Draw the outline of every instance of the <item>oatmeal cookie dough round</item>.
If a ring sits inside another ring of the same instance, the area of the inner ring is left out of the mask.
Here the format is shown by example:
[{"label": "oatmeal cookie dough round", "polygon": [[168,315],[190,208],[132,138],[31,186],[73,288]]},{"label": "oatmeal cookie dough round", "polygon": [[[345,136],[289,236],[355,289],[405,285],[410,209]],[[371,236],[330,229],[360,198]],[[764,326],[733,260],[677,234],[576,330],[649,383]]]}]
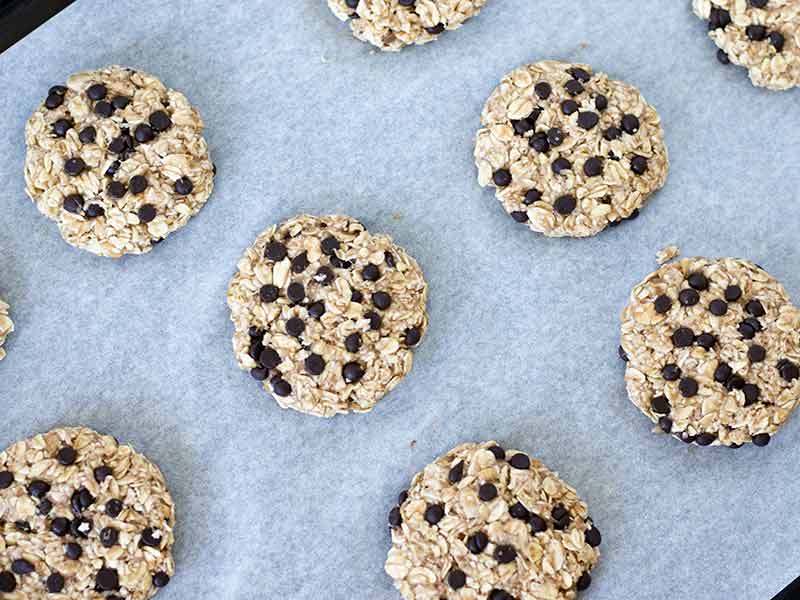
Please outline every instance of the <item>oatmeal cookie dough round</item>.
[{"label": "oatmeal cookie dough round", "polygon": [[173,503],[161,472],[154,464],[128,446],[120,445],[114,438],[80,426],[56,429],[14,444],[0,454],[0,565],[0,592],[21,598],[44,598],[56,593],[58,598],[80,600],[95,598],[137,600],[150,598],[168,583],[174,572],[172,552],[175,517]]},{"label": "oatmeal cookie dough round", "polygon": [[794,0],[693,0],[693,10],[698,17],[708,22],[709,35],[719,48],[717,58],[724,64],[732,63],[746,68],[753,85],[774,90],[784,90],[800,85],[800,2]]},{"label": "oatmeal cookie dough round", "polygon": [[478,14],[485,4],[487,0],[328,0],[329,7],[341,21],[349,21],[352,32],[357,39],[368,42],[385,51],[397,51],[408,45],[427,43],[436,39],[446,30],[458,29],[467,19]]},{"label": "oatmeal cookie dough round", "polygon": [[323,417],[349,412],[367,412],[411,370],[414,349],[427,331],[427,286],[417,262],[387,236],[370,234],[361,223],[349,217],[302,215],[263,231],[238,263],[238,271],[230,283],[227,298],[235,328],[233,344],[237,361],[271,393],[280,406]]},{"label": "oatmeal cookie dough round", "polygon": [[203,133],[204,124],[198,112],[182,93],[167,88],[156,78],[140,71],[116,66],[71,75],[65,85],[53,85],[42,104],[26,123],[27,154],[25,164],[26,191],[41,212],[57,223],[62,237],[70,244],[99,255],[112,257],[149,252],[155,244],[187,223],[204,205],[212,191],[214,170]]},{"label": "oatmeal cookie dough round", "polygon": [[545,61],[521,67],[506,75],[485,104],[481,117],[482,127],[477,134],[474,155],[481,187],[491,186],[505,209],[514,220],[548,236],[586,237],[636,216],[650,195],[665,184],[669,165],[659,115],[635,87],[592,71],[588,65]]},{"label": "oatmeal cookie dough round", "polygon": [[393,542],[384,567],[403,597],[408,600],[436,599],[465,600],[518,600],[530,598],[572,600],[591,583],[591,572],[598,559],[601,536],[588,514],[588,509],[573,489],[539,461],[515,450],[505,450],[493,441],[480,444],[469,443],[456,447],[415,475],[408,490],[401,493],[397,505],[388,513]]},{"label": "oatmeal cookie dough round", "polygon": [[0,298],[0,361],[6,356],[6,352],[2,347],[8,334],[14,331],[14,326],[12,321],[9,316],[9,305]]},{"label": "oatmeal cookie dough round", "polygon": [[625,377],[628,393],[633,403],[664,431],[688,443],[737,447],[749,442],[763,447],[787,419],[800,398],[800,310],[792,305],[782,285],[758,266],[745,260],[726,258],[717,260],[695,257],[668,263],[651,274],[633,289],[629,303],[622,313],[621,357],[627,361]]}]

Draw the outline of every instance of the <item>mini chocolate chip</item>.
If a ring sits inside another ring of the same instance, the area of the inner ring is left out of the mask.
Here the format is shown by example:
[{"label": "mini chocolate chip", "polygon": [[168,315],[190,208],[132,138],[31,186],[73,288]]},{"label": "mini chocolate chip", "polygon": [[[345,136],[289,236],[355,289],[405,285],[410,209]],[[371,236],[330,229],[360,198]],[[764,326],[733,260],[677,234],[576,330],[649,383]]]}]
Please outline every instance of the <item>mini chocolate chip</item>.
[{"label": "mini chocolate chip", "polygon": [[107,548],[111,547],[117,544],[119,536],[119,532],[116,528],[110,527],[106,527],[100,530],[99,539],[102,545]]},{"label": "mini chocolate chip", "polygon": [[785,44],[785,37],[782,33],[775,31],[771,31],[768,36],[770,44],[774,47],[777,52],[782,52],[784,48]]},{"label": "mini chocolate chip", "polygon": [[590,177],[594,177],[602,175],[604,166],[603,163],[603,159],[595,156],[587,159],[584,163],[583,169],[586,176]]},{"label": "mini chocolate chip", "polygon": [[265,246],[264,257],[277,263],[287,257],[287,249],[285,245],[276,241],[272,241]]},{"label": "mini chocolate chip", "polygon": [[70,527],[70,523],[69,519],[62,517],[56,517],[51,521],[50,526],[50,532],[59,537],[64,537],[68,532]]},{"label": "mini chocolate chip", "polygon": [[170,578],[168,574],[163,571],[159,571],[154,574],[152,579],[153,585],[157,588],[162,588],[169,584]]},{"label": "mini chocolate chip", "polygon": [[760,345],[754,344],[749,347],[747,354],[748,358],[751,363],[756,363],[764,361],[766,357],[766,349]]},{"label": "mini chocolate chip", "polygon": [[479,486],[478,492],[478,496],[481,501],[490,501],[496,498],[498,493],[496,486],[491,483],[484,483]]},{"label": "mini chocolate chip", "polygon": [[613,126],[608,128],[604,132],[604,139],[608,141],[612,141],[618,139],[622,133],[620,129]]},{"label": "mini chocolate chip", "polygon": [[578,125],[583,129],[588,131],[594,128],[598,124],[599,120],[599,116],[595,113],[590,111],[580,112],[578,116]]},{"label": "mini chocolate chip", "polygon": [[320,375],[324,370],[326,364],[323,358],[318,354],[311,354],[305,359],[304,364],[307,372],[312,375]]},{"label": "mini chocolate chip", "polygon": [[505,187],[509,185],[512,181],[512,177],[510,171],[507,169],[500,169],[495,171],[493,175],[493,181],[496,186],[501,187]]},{"label": "mini chocolate chip", "polygon": [[174,185],[174,189],[177,194],[185,196],[191,194],[193,190],[193,183],[189,178],[184,176],[177,180]]},{"label": "mini chocolate chip", "polygon": [[392,300],[390,295],[388,293],[381,291],[377,291],[372,296],[372,301],[374,305],[377,308],[381,310],[385,310],[389,308]]},{"label": "mini chocolate chip", "polygon": [[61,138],[65,137],[68,131],[73,127],[73,123],[67,119],[59,119],[53,123],[52,128],[54,135]]},{"label": "mini chocolate chip", "polygon": [[565,195],[560,197],[555,201],[554,205],[554,209],[560,214],[565,216],[570,214],[574,211],[577,206],[577,202],[574,196],[569,195]]},{"label": "mini chocolate chip", "polygon": [[400,509],[397,505],[390,510],[388,517],[388,522],[391,528],[399,528],[402,523],[402,517]]},{"label": "mini chocolate chip", "polygon": [[118,199],[123,197],[127,191],[125,185],[120,182],[116,181],[111,181],[106,188],[106,193],[112,198]]},{"label": "mini chocolate chip", "polygon": [[681,290],[678,297],[680,304],[684,306],[691,306],[695,305],[699,302],[700,298],[699,294],[696,290],[689,288]]},{"label": "mini chocolate chip", "polygon": [[670,363],[665,365],[662,369],[662,376],[665,380],[670,381],[675,381],[679,379],[681,375],[682,371],[679,366],[673,363]]},{"label": "mini chocolate chip", "polygon": [[665,396],[662,395],[654,397],[651,401],[651,408],[654,413],[664,415],[669,414],[671,410],[671,407],[668,400]]},{"label": "mini chocolate chip", "polygon": [[119,499],[112,498],[106,502],[105,507],[105,512],[109,517],[114,518],[118,517],[121,513],[124,507],[123,503]]},{"label": "mini chocolate chip", "polygon": [[768,30],[765,26],[752,24],[745,27],[745,32],[748,38],[753,41],[762,41],[766,39]]},{"label": "mini chocolate chip", "polygon": [[709,310],[713,315],[718,316],[722,316],[726,314],[728,309],[728,304],[724,300],[718,299],[713,299],[709,305]]},{"label": "mini chocolate chip", "polygon": [[37,499],[41,499],[44,498],[51,488],[50,484],[44,481],[40,480],[33,480],[27,487],[27,491],[30,496]]},{"label": "mini chocolate chip", "polygon": [[82,556],[83,552],[81,547],[79,544],[72,542],[68,542],[64,548],[66,557],[72,560],[78,560]]},{"label": "mini chocolate chip", "polygon": [[343,366],[342,375],[345,382],[349,384],[356,383],[363,377],[365,373],[363,368],[358,362],[348,362]]},{"label": "mini chocolate chip", "polygon": [[373,311],[368,311],[370,312],[365,313],[364,317],[368,319],[370,323],[370,330],[379,330],[382,324],[382,320],[381,316],[377,313]]},{"label": "mini chocolate chip", "polygon": [[562,112],[566,115],[570,115],[578,111],[579,107],[578,103],[573,100],[569,99],[565,100],[561,103],[561,108]]},{"label": "mini chocolate chip", "polygon": [[94,107],[94,113],[103,118],[109,118],[114,113],[114,109],[111,103],[103,100],[96,103]]},{"label": "mini chocolate chip", "polygon": [[325,306],[323,301],[318,301],[309,305],[307,308],[308,315],[313,318],[318,320],[324,315],[326,311]]},{"label": "mini chocolate chip", "polygon": [[536,514],[531,514],[529,521],[530,526],[533,534],[539,533],[543,532],[547,530],[547,524],[545,520]]},{"label": "mini chocolate chip", "polygon": [[53,572],[47,577],[46,582],[46,588],[49,593],[58,593],[62,591],[64,587],[65,583],[64,577],[58,572]]},{"label": "mini chocolate chip", "polygon": [[562,130],[555,127],[548,130],[547,135],[547,140],[550,146],[554,147],[558,146],[562,144],[564,140],[564,136]]},{"label": "mini chocolate chip", "polygon": [[584,591],[590,587],[592,579],[588,572],[584,572],[578,579],[576,583],[576,587],[577,591]]},{"label": "mini chocolate chip", "polygon": [[91,218],[97,218],[105,215],[105,209],[101,206],[97,204],[93,203],[86,207],[85,213],[86,217]]},{"label": "mini chocolate chip", "polygon": [[679,390],[684,397],[691,397],[695,396],[698,392],[699,386],[696,380],[690,377],[686,377],[680,380],[679,386]]},{"label": "mini chocolate chip", "polygon": [[730,285],[725,289],[724,296],[725,300],[729,302],[733,302],[737,301],[741,298],[742,294],[741,288],[737,285]]},{"label": "mini chocolate chip", "polygon": [[512,456],[508,461],[511,467],[521,470],[526,470],[530,468],[530,460],[528,456],[522,453],[517,453]]},{"label": "mini chocolate chip", "polygon": [[359,351],[361,347],[362,343],[362,339],[360,333],[355,332],[348,335],[345,339],[344,343],[346,348],[348,352],[355,353]]},{"label": "mini chocolate chip", "polygon": [[500,564],[506,564],[512,562],[516,559],[517,554],[515,548],[510,545],[496,545],[493,555],[496,561]]},{"label": "mini chocolate chip", "polygon": [[666,314],[671,309],[673,301],[669,296],[661,294],[654,301],[654,307],[655,311],[659,314]]},{"label": "mini chocolate chip", "polygon": [[760,391],[757,385],[748,383],[747,383],[742,386],[742,391],[744,395],[745,399],[744,406],[749,406],[759,401],[760,395]]},{"label": "mini chocolate chip", "polygon": [[329,256],[333,255],[335,251],[339,249],[341,245],[338,239],[332,236],[328,236],[320,242],[321,250],[325,255]]},{"label": "mini chocolate chip", "polygon": [[479,531],[471,535],[467,539],[467,549],[473,554],[480,554],[485,550],[489,542],[488,537],[484,532]]},{"label": "mini chocolate chip", "polygon": [[532,135],[529,141],[529,146],[537,152],[540,153],[545,153],[549,151],[550,147],[549,141],[546,133],[542,132]]},{"label": "mini chocolate chip", "polygon": [[64,164],[64,169],[67,174],[74,177],[79,176],[86,168],[86,163],[79,157],[74,157],[66,160]]},{"label": "mini chocolate chip", "polygon": [[495,445],[487,449],[494,455],[496,460],[500,461],[505,460],[506,455],[504,449],[497,445]]},{"label": "mini chocolate chip", "polygon": [[631,161],[631,169],[635,174],[640,175],[644,174],[648,168],[648,161],[646,157],[639,155],[634,155]]},{"label": "mini chocolate chip", "polygon": [[113,98],[112,103],[115,109],[122,110],[126,108],[130,103],[131,99],[128,97],[119,95]]},{"label": "mini chocolate chip", "polygon": [[716,337],[711,334],[705,332],[696,337],[696,341],[698,345],[706,350],[710,350],[716,343],[717,341]]},{"label": "mini chocolate chip", "polygon": [[447,577],[448,584],[452,589],[456,590],[460,589],[466,585],[466,574],[459,569],[452,569],[449,573]]},{"label": "mini chocolate chip", "polygon": [[554,161],[551,166],[553,173],[558,174],[565,170],[569,170],[573,167],[570,161],[563,157],[559,157]]},{"label": "mini chocolate chip", "polygon": [[148,186],[147,180],[144,176],[140,175],[136,175],[130,178],[128,187],[131,193],[137,195],[143,192]]},{"label": "mini chocolate chip", "polygon": [[716,368],[714,372],[714,380],[719,383],[724,383],[729,380],[733,373],[732,369],[728,364],[724,363],[720,363]]},{"label": "mini chocolate chip", "polygon": [[57,460],[61,465],[68,466],[74,464],[77,458],[77,452],[73,447],[69,446],[64,446],[59,449],[56,455]]},{"label": "mini chocolate chip", "polygon": [[534,90],[538,97],[543,100],[547,99],[552,93],[552,87],[549,83],[545,82],[539,82],[534,86]]},{"label": "mini chocolate chip", "polygon": [[377,281],[380,277],[380,271],[379,267],[373,264],[369,263],[363,268],[361,272],[362,278],[366,281]]},{"label": "mini chocolate chip", "polygon": [[531,515],[527,508],[520,502],[517,502],[509,507],[509,513],[513,518],[525,521],[529,520]]},{"label": "mini chocolate chip", "polygon": [[588,529],[586,530],[584,536],[587,543],[592,547],[596,547],[600,546],[602,541],[602,537],[600,531],[593,525]]},{"label": "mini chocolate chip", "polygon": [[278,352],[271,347],[265,347],[258,355],[258,361],[261,366],[269,370],[277,368],[282,362],[281,358]]},{"label": "mini chocolate chip", "polygon": [[287,298],[292,302],[296,304],[301,303],[305,299],[306,295],[305,288],[301,283],[297,282],[293,282],[287,287],[286,294]]},{"label": "mini chocolate chip", "polygon": [[638,133],[640,126],[640,122],[638,118],[634,115],[630,114],[625,114],[622,120],[622,129],[627,133],[632,135]]},{"label": "mini chocolate chip", "polygon": [[35,569],[33,564],[28,561],[24,559],[16,559],[11,562],[11,571],[18,575],[26,575],[32,573]]},{"label": "mini chocolate chip", "polygon": [[580,94],[584,91],[584,87],[577,79],[573,79],[568,81],[564,86],[565,90],[572,96],[576,96]]},{"label": "mini chocolate chip", "polygon": [[100,484],[107,478],[113,476],[113,472],[111,468],[102,464],[101,466],[94,468],[93,472],[93,476],[96,482]]},{"label": "mini chocolate chip", "polygon": [[450,470],[448,474],[448,480],[452,485],[458,482],[463,478],[464,465],[463,461],[458,461]]},{"label": "mini chocolate chip", "polygon": [[695,336],[691,328],[681,327],[674,332],[672,336],[672,342],[675,347],[689,347],[695,342]]},{"label": "mini chocolate chip", "polygon": [[433,504],[428,506],[425,511],[424,516],[425,519],[429,524],[434,525],[438,523],[444,516],[445,512],[442,506],[437,504]]},{"label": "mini chocolate chip", "polygon": [[425,31],[430,34],[432,35],[436,35],[440,34],[445,30],[445,26],[442,22],[432,27],[425,27]]},{"label": "mini chocolate chip", "polygon": [[752,436],[752,440],[753,444],[759,447],[764,447],[768,445],[771,438],[770,434],[766,433],[760,433]]},{"label": "mini chocolate chip", "polygon": [[148,118],[150,125],[155,132],[164,132],[172,126],[172,122],[168,114],[164,110],[159,110],[152,113]]},{"label": "mini chocolate chip", "polygon": [[303,332],[305,328],[305,324],[300,318],[296,317],[292,317],[286,321],[286,332],[290,335],[294,337],[299,337]]},{"label": "mini chocolate chip", "polygon": [[696,443],[701,446],[708,446],[712,444],[716,439],[716,435],[710,433],[704,432],[697,435],[696,439]]},{"label": "mini chocolate chip", "polygon": [[608,101],[607,97],[601,94],[595,98],[595,107],[601,111],[605,110],[608,106]]},{"label": "mini chocolate chip", "polygon": [[119,579],[116,569],[108,568],[101,568],[96,575],[96,587],[102,591],[114,591],[119,589]]},{"label": "mini chocolate chip", "polygon": [[750,314],[755,317],[761,317],[766,315],[766,312],[762,304],[759,300],[755,299],[746,303],[745,308],[746,312]]}]

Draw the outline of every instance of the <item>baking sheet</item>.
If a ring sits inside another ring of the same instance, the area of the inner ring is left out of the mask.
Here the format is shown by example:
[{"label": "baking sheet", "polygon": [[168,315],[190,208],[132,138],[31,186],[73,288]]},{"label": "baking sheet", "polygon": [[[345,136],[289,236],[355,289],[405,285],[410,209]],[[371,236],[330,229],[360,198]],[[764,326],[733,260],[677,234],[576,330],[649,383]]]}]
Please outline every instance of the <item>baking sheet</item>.
[{"label": "baking sheet", "polygon": [[[399,599],[382,567],[390,541],[385,515],[412,475],[435,457],[463,441],[493,439],[538,456],[580,491],[603,533],[602,557],[586,599],[696,597],[737,600],[769,598],[797,575],[800,555],[796,526],[800,512],[800,421],[795,417],[766,449],[697,449],[649,432],[649,422],[627,401],[617,349],[619,314],[633,285],[654,268],[656,249],[677,242],[686,255],[745,256],[766,267],[799,300],[800,92],[771,93],[751,87],[743,70],[717,65],[714,46],[684,0],[598,0],[594,2],[491,0],[482,15],[433,44],[386,56],[355,40],[322,1],[81,0],[0,56],[0,292],[11,304],[17,330],[7,341],[8,357],[0,364],[1,446],[60,424],[86,424],[134,445],[162,466],[178,505],[177,575],[158,599]],[[280,409],[233,360],[225,292],[239,256],[264,227],[300,212],[353,214],[375,232],[386,232],[418,258],[431,285],[431,327],[408,378],[369,415],[321,420]],[[74,71],[118,63],[148,70],[185,94],[201,109],[218,174],[213,198],[194,220],[146,256],[110,261],[68,247],[23,192],[24,122],[52,85]],[[503,74],[521,63],[546,58],[581,61],[638,85],[662,115],[672,162],[669,182],[635,220],[587,240],[547,240],[512,222],[489,191],[480,190],[470,154],[482,104]]]}]

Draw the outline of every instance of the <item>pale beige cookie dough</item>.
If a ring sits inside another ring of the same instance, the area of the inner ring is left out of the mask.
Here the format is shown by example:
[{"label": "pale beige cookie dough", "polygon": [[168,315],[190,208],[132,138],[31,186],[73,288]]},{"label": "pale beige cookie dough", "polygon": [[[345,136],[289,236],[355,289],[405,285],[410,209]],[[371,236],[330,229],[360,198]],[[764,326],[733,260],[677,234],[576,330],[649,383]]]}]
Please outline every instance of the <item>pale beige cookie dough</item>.
[{"label": "pale beige cookie dough", "polygon": [[588,65],[546,61],[521,67],[506,75],[485,104],[481,117],[483,128],[478,131],[474,154],[480,186],[493,186],[497,197],[514,220],[548,236],[591,236],[606,228],[636,216],[651,194],[665,184],[669,165],[659,115],[635,87],[592,71]]},{"label": "pale beige cookie dough", "polygon": [[370,234],[358,221],[346,216],[300,216],[265,230],[243,256],[228,289],[228,302],[235,327],[233,345],[237,361],[272,394],[279,406],[326,418],[338,413],[367,412],[411,370],[414,350],[427,329],[427,285],[417,262],[387,236]]},{"label": "pale beige cookie dough", "polygon": [[539,461],[515,450],[505,450],[493,441],[480,444],[469,443],[456,447],[415,475],[408,490],[399,495],[398,504],[388,515],[393,541],[384,567],[405,600],[572,600],[591,583],[591,571],[598,560],[601,535],[589,516],[587,507],[574,490]]},{"label": "pale beige cookie dough", "polygon": [[693,9],[696,15],[702,19],[708,21],[709,35],[719,48],[718,59],[724,64],[731,63],[747,68],[753,85],[775,90],[784,90],[800,85],[800,0],[693,0]]},{"label": "pale beige cookie dough", "polygon": [[27,121],[25,175],[28,194],[41,212],[56,222],[63,238],[70,244],[99,255],[112,257],[149,252],[155,244],[187,223],[204,205],[212,191],[214,170],[203,134],[204,122],[182,93],[167,88],[156,78],[143,72],[112,65],[100,70],[82,72],[69,77],[65,86],[52,86],[45,101]]},{"label": "pale beige cookie dough", "polygon": [[436,39],[446,30],[458,29],[467,19],[478,14],[485,4],[487,0],[328,0],[329,7],[340,20],[349,22],[353,34],[357,39],[368,42],[385,51],[397,51],[408,45],[427,43]]},{"label": "pale beige cookie dough", "polygon": [[633,289],[628,306],[623,310],[620,357],[627,361],[625,377],[628,393],[633,403],[664,431],[688,443],[737,447],[748,442],[764,447],[787,419],[800,398],[800,311],[793,305],[781,284],[755,264],[744,260],[728,258],[716,260],[697,257],[670,262],[651,274]]},{"label": "pale beige cookie dough", "polygon": [[112,599],[139,600],[150,598],[168,583],[174,572],[172,553],[175,518],[174,506],[161,472],[154,464],[128,446],[121,445],[112,437],[81,427],[57,428],[15,444],[0,454],[0,596],[10,598],[76,600]]},{"label": "pale beige cookie dough", "polygon": [[14,326],[12,321],[9,316],[9,305],[0,298],[0,361],[6,356],[6,352],[2,347],[5,342],[6,337],[12,332],[14,331]]}]

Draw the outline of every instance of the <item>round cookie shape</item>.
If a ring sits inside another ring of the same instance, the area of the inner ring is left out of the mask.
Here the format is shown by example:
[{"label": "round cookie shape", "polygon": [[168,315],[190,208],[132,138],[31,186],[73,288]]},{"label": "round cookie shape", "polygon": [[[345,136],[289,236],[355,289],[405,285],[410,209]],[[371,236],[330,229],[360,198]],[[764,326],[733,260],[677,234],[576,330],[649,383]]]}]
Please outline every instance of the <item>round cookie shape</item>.
[{"label": "round cookie shape", "polygon": [[42,104],[26,122],[27,151],[25,165],[26,191],[41,212],[57,223],[62,237],[70,244],[99,255],[111,257],[149,252],[154,245],[185,224],[202,208],[212,191],[214,171],[203,134],[204,122],[182,93],[167,88],[156,78],[143,72],[118,66],[73,74],[64,85],[53,86]]},{"label": "round cookie shape", "polygon": [[427,329],[427,286],[417,262],[386,235],[371,235],[361,223],[347,216],[299,216],[265,230],[239,261],[238,271],[229,284],[227,299],[235,329],[233,344],[237,362],[269,391],[281,407],[327,418],[339,413],[367,412],[411,370],[414,350]]},{"label": "round cookie shape", "polygon": [[794,0],[693,0],[693,10],[698,17],[708,22],[709,35],[719,48],[717,56],[722,64],[732,63],[746,68],[753,85],[774,90],[785,90],[800,85],[800,3]]},{"label": "round cookie shape", "polygon": [[598,559],[601,536],[588,514],[587,507],[573,489],[539,461],[515,450],[505,450],[495,442],[462,444],[437,459],[414,477],[408,490],[400,494],[397,505],[388,513],[393,542],[384,567],[403,597],[410,600],[423,598],[457,600],[517,600],[537,598],[572,600],[591,583],[591,572]]},{"label": "round cookie shape", "polygon": [[450,0],[328,0],[328,4],[333,13],[342,21],[349,21],[352,33],[357,39],[368,42],[384,51],[398,51],[406,46],[414,44],[421,45],[437,39],[444,31],[458,29],[468,19],[478,14],[485,4],[487,0],[461,0],[457,2]]},{"label": "round cookie shape", "polygon": [[2,347],[8,334],[14,331],[14,326],[12,321],[9,316],[9,305],[0,298],[0,361],[6,356],[6,352]]},{"label": "round cookie shape", "polygon": [[64,599],[115,598],[138,600],[151,598],[168,583],[174,572],[172,552],[175,517],[174,506],[162,474],[154,464],[128,446],[121,445],[113,438],[82,427],[57,428],[17,443],[0,453],[0,548],[0,591],[22,598],[44,598],[53,593]]},{"label": "round cookie shape", "polygon": [[716,260],[696,256],[665,264],[636,286],[622,315],[620,357],[627,361],[625,377],[628,394],[633,403],[662,430],[689,444],[737,446],[750,442],[763,447],[787,419],[800,400],[800,312],[790,301],[782,285],[758,266],[745,260],[726,258]]},{"label": "round cookie shape", "polygon": [[592,71],[588,65],[543,61],[518,68],[505,76],[486,102],[481,115],[482,128],[478,131],[474,153],[481,187],[491,186],[504,208],[514,220],[548,236],[586,237],[635,217],[650,195],[665,184],[669,163],[659,116],[635,87]]}]

